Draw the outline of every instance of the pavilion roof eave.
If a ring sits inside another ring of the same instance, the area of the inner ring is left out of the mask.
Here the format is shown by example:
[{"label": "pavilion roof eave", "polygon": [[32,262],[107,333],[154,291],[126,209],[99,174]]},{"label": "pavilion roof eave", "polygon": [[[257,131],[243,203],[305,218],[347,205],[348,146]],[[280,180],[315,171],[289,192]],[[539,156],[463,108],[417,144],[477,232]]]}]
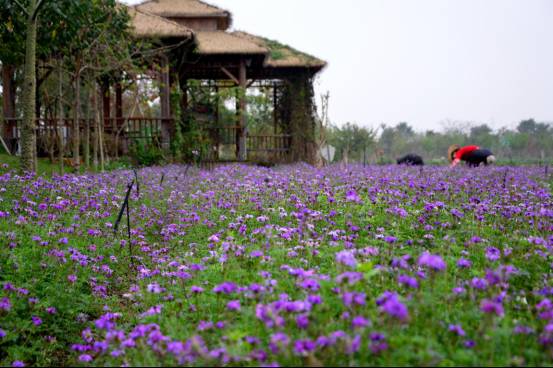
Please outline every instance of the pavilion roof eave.
[{"label": "pavilion roof eave", "polygon": [[127,7],[127,10],[131,19],[131,24],[133,36],[139,39],[150,39],[154,38],[165,39],[180,39],[181,41],[192,40],[194,39],[194,34],[192,30],[173,21],[140,10],[135,7]]},{"label": "pavilion roof eave", "polygon": [[[306,73],[309,75],[314,76],[322,70],[322,67],[280,67],[276,68],[257,65],[259,66],[247,68],[247,78],[250,79],[262,80],[283,79],[296,75]],[[187,76],[188,79],[211,80],[229,80],[229,78],[221,68],[224,66],[234,73],[238,73],[238,64],[231,65],[225,64],[218,65],[214,63],[209,66],[203,65],[200,62],[195,64],[185,64],[182,70],[183,74]]]},{"label": "pavilion roof eave", "polygon": [[223,9],[199,0],[146,0],[136,5],[136,6],[142,10],[162,17],[181,18],[191,17],[214,18],[229,18],[229,24],[231,15],[229,11]]}]

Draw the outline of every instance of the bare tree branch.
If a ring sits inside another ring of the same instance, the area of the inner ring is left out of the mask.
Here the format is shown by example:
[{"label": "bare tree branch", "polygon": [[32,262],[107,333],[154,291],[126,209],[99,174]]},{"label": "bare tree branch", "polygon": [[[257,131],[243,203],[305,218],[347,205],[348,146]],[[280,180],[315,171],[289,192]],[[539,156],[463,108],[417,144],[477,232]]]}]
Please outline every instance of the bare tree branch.
[{"label": "bare tree branch", "polygon": [[37,18],[38,14],[42,7],[47,1],[48,0],[39,0],[39,1],[32,15],[32,20],[35,20]]},{"label": "bare tree branch", "polygon": [[27,9],[17,0],[13,0],[23,11],[28,17],[30,15]]}]

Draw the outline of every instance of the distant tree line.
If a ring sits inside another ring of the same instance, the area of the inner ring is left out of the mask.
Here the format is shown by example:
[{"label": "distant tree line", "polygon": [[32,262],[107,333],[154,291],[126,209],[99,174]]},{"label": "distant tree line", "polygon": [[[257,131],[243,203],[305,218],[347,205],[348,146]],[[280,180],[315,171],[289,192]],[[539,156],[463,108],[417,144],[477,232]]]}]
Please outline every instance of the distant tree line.
[{"label": "distant tree line", "polygon": [[492,150],[500,162],[507,163],[528,163],[553,162],[553,123],[537,122],[533,119],[527,119],[519,122],[515,129],[502,128],[495,131],[486,124],[475,125],[466,128],[467,124],[455,123],[450,124],[440,132],[429,130],[425,132],[417,132],[406,122],[401,122],[394,126],[382,125],[377,129],[364,127],[350,123],[341,126],[331,125],[326,128],[326,141],[337,149],[334,161],[381,163],[392,163],[397,158],[407,153],[419,153],[428,163],[436,163],[445,162],[447,149],[452,144],[468,145],[473,144]]}]

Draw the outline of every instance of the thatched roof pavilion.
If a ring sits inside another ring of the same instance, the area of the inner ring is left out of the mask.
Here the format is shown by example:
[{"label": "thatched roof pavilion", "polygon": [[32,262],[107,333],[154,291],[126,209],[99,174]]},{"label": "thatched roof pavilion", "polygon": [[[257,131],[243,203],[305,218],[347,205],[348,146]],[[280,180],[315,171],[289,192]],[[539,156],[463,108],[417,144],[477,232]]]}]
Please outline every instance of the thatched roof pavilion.
[{"label": "thatched roof pavilion", "polygon": [[[165,89],[161,94],[166,97],[162,107],[162,118],[169,118],[171,114],[168,99],[170,83],[178,82],[183,93],[182,110],[186,112],[188,107],[187,92],[188,80],[228,81],[245,90],[255,81],[267,81],[275,86],[274,99],[274,124],[281,126],[281,130],[290,135],[289,160],[300,160],[315,162],[314,113],[312,78],[326,66],[326,62],[315,57],[278,42],[242,31],[228,31],[233,19],[230,12],[200,0],[146,0],[129,9],[132,18],[136,36],[140,38],[153,38],[190,40],[190,45],[184,57],[179,56],[178,62],[171,62],[172,74],[178,74],[178,78],[169,78],[169,70],[162,79]],[[236,143],[238,160],[247,160],[246,141],[249,137],[247,132],[246,107],[245,93],[240,98],[238,109],[240,116]],[[276,88],[277,84],[284,89],[277,98]],[[175,55],[167,54],[168,58]]]}]

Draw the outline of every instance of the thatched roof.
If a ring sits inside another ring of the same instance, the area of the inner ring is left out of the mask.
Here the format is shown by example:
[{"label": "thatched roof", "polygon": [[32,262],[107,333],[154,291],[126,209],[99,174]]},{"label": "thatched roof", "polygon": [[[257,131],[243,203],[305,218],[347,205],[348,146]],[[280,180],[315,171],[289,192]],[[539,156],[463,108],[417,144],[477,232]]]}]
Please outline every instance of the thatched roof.
[{"label": "thatched roof", "polygon": [[326,62],[308,54],[299,51],[289,46],[281,44],[281,43],[241,31],[236,31],[231,34],[235,36],[249,42],[253,43],[267,51],[267,57],[265,61],[265,66],[278,68],[285,67],[299,67],[320,69],[326,66]]},{"label": "thatched roof", "polygon": [[238,37],[230,33],[222,31],[196,31],[195,34],[197,42],[199,54],[204,55],[229,54],[259,54],[263,55],[267,53],[267,49],[262,47],[257,44],[242,37]]},{"label": "thatched roof", "polygon": [[179,24],[156,15],[150,14],[135,8],[136,7],[129,7],[127,9],[131,19],[131,25],[133,29],[133,34],[138,38],[178,38],[189,39],[193,38],[193,32],[188,28]]},{"label": "thatched roof", "polygon": [[178,18],[193,17],[230,17],[230,13],[227,11],[199,0],[147,0],[136,6],[141,10],[164,17]]}]

